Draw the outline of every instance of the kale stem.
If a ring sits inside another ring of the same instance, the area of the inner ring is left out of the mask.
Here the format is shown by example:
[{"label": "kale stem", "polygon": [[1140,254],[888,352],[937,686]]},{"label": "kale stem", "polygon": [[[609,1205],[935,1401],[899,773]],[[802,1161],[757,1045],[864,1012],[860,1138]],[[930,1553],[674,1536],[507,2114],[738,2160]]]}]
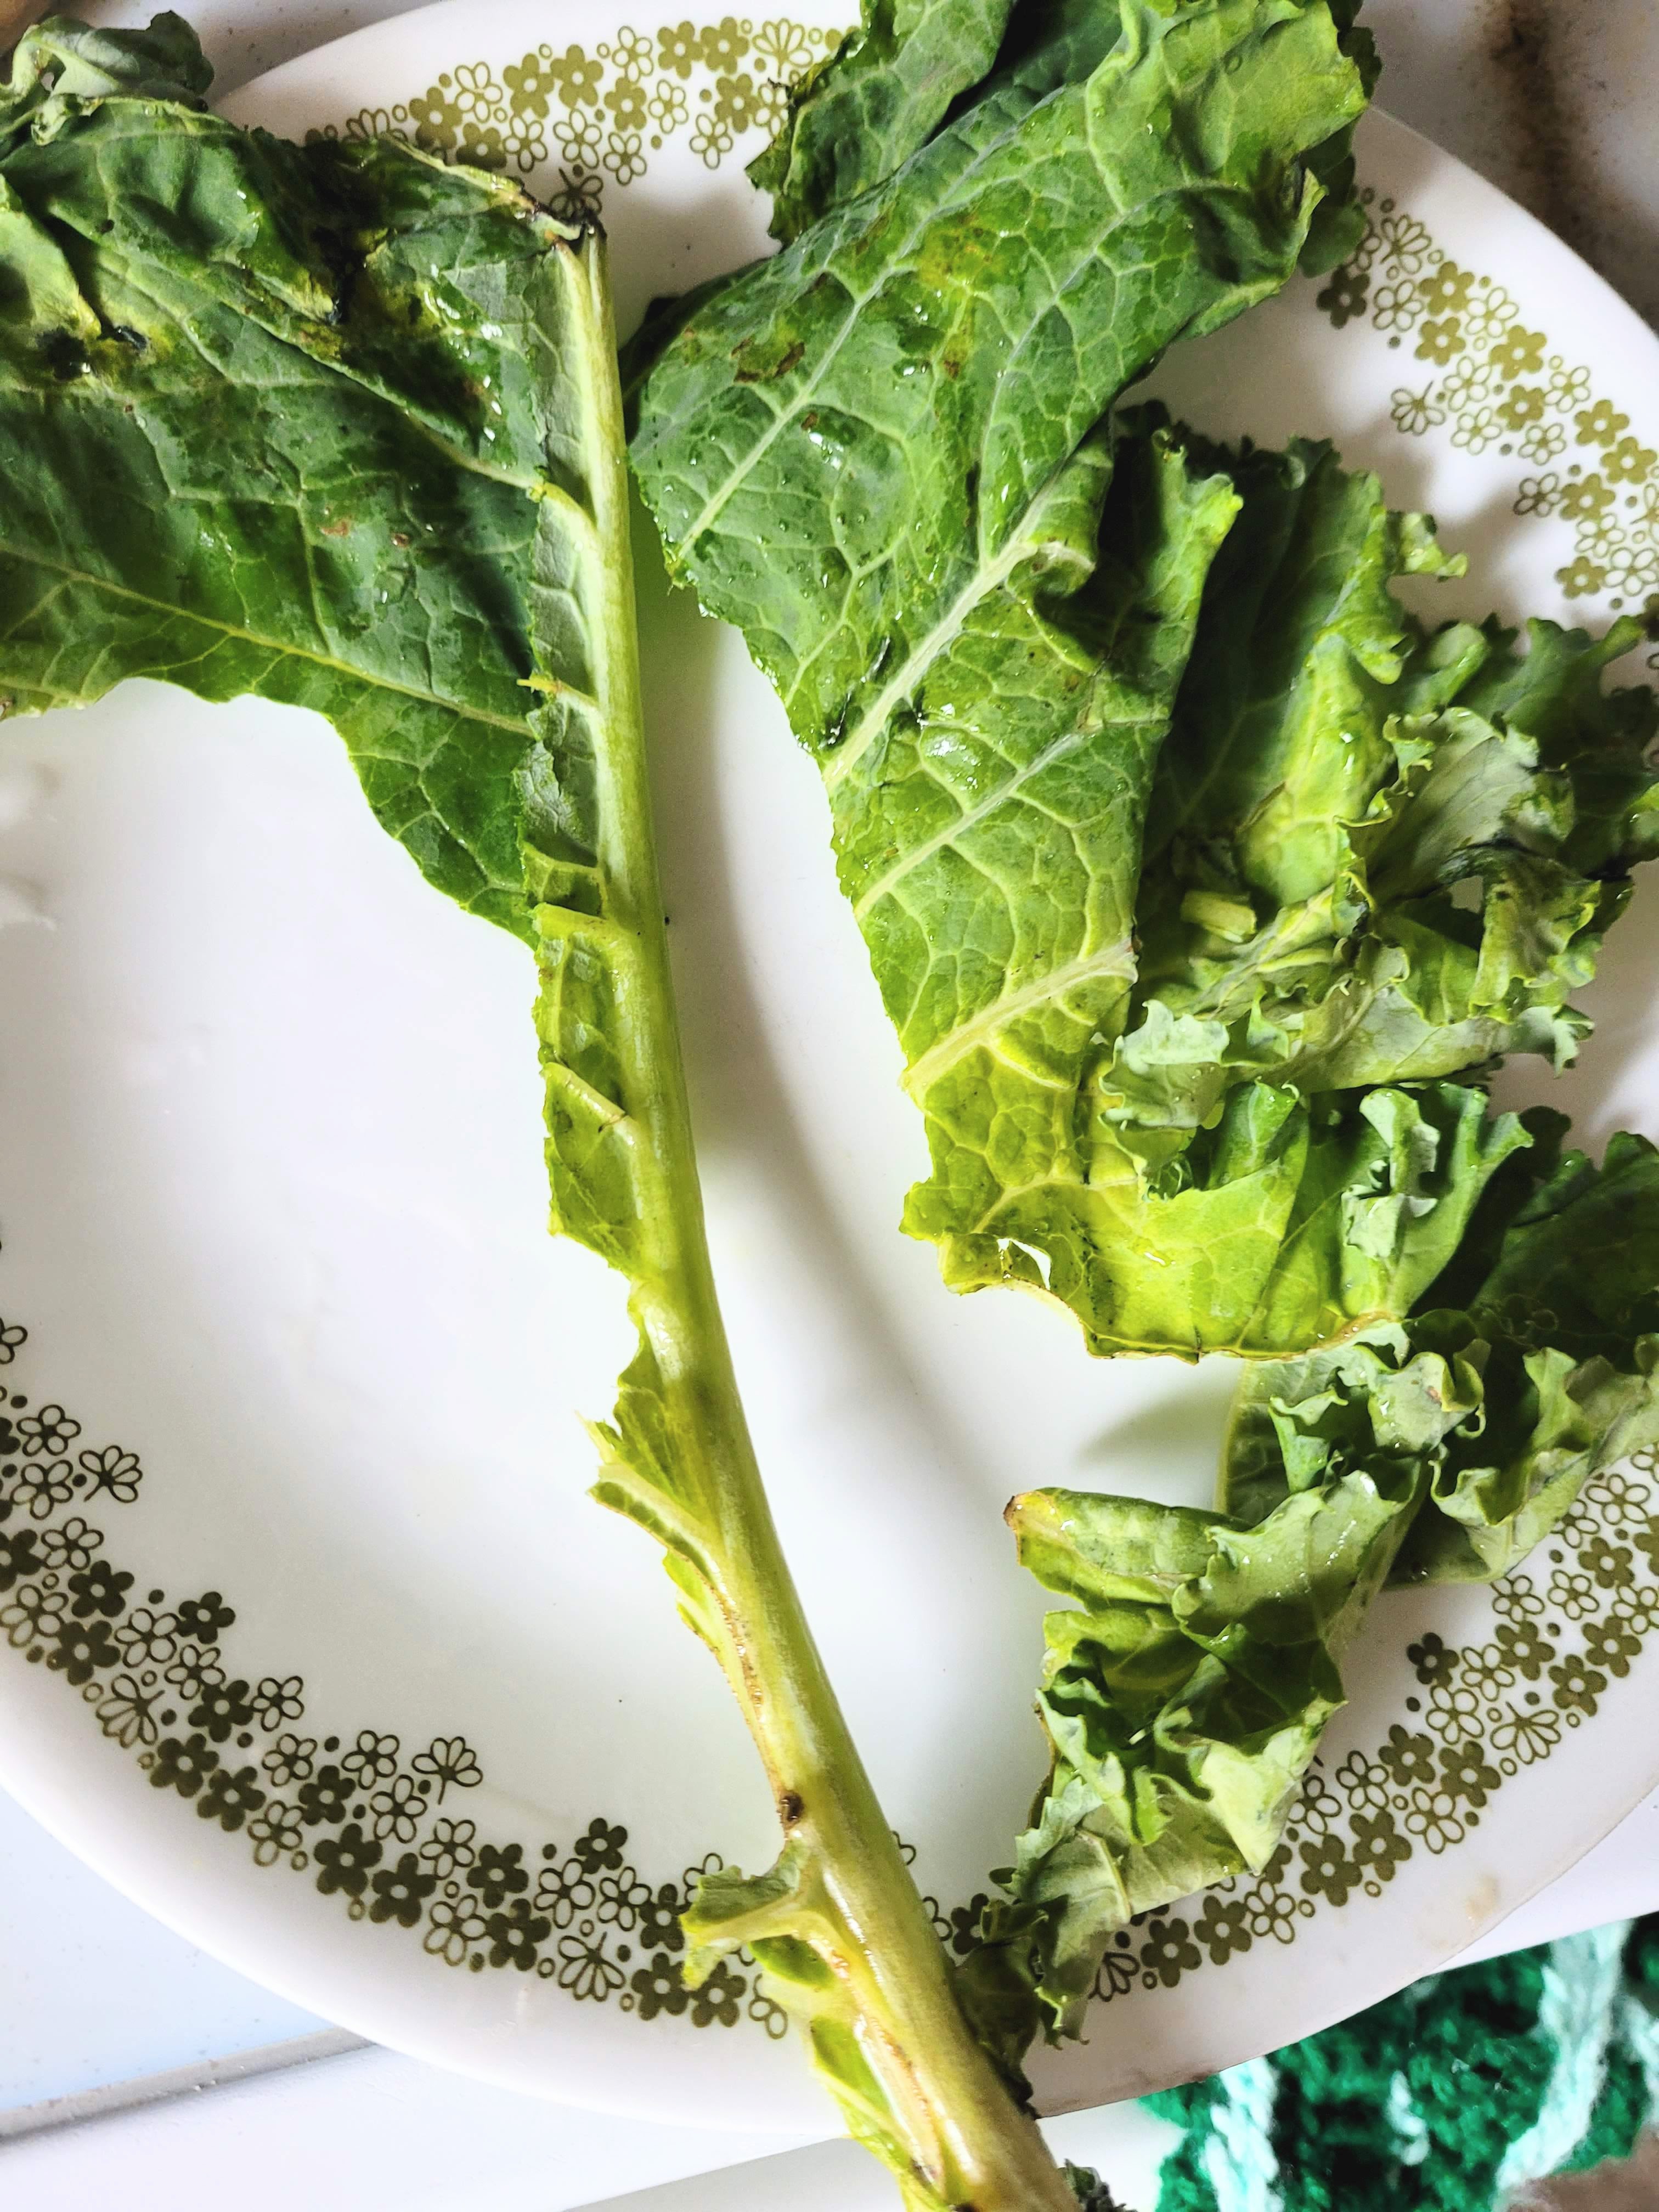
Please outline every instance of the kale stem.
[{"label": "kale stem", "polygon": [[[623,422],[602,244],[591,239],[583,248],[591,289],[594,518],[609,599],[596,628],[604,641],[596,681],[606,731],[598,759],[605,915],[633,940],[616,1040],[629,1115],[641,1133],[648,1218],[640,1224],[650,1265],[635,1278],[632,1302],[644,1348],[631,1377],[667,1443],[667,1466],[644,1481],[625,1467],[599,1493],[663,1535],[690,1619],[720,1658],[766,1770],[799,1881],[787,1924],[827,1966],[836,2004],[850,2008],[856,2051],[826,2060],[827,2029],[815,2022],[814,2048],[855,2134],[889,2160],[916,2212],[1075,2212],[1075,2198],[1031,2120],[1015,2106],[956,2003],[945,1956],[858,1753],[812,1637],[766,1498],[733,1372],[707,1246],[654,851],[638,670]],[[859,2064],[872,2077],[872,2094],[858,2094]]]}]

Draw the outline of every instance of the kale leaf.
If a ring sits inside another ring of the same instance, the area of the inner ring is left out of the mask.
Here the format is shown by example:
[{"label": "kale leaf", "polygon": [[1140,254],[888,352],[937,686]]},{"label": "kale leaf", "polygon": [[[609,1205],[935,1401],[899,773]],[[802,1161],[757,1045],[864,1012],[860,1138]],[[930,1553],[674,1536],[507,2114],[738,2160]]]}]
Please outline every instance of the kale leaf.
[{"label": "kale leaf", "polygon": [[976,1954],[961,1972],[967,2001],[1006,2069],[1038,2025],[1052,2034],[1077,2032],[1109,1939],[1134,1915],[1268,1862],[1325,1728],[1345,1701],[1342,1660],[1372,1602],[1385,1587],[1498,1579],[1571,1510],[1589,1479],[1659,1439],[1659,1152],[1639,1136],[1615,1136],[1601,1168],[1560,1149],[1561,1116],[1528,1115],[1533,1143],[1500,1167],[1451,1273],[1465,1306],[1436,1306],[1306,1357],[1254,1364],[1243,1373],[1224,1449],[1217,1512],[1054,1489],[1018,1497],[1007,1510],[1024,1565],[1075,1607],[1048,1616],[1038,1708],[1051,1747],[1051,1772]]},{"label": "kale leaf", "polygon": [[748,166],[755,185],[774,194],[771,235],[786,244],[831,209],[884,181],[932,136],[953,100],[984,78],[995,61],[1012,0],[864,0],[861,25],[846,35],[835,52],[791,89],[785,121],[768,149]]},{"label": "kale leaf", "polygon": [[[1447,1099],[1319,1115],[1261,1090],[1210,1135],[1203,1176],[1164,1237],[1136,1172],[1112,1173],[1091,1085],[1129,1008],[1142,822],[1205,576],[1238,501],[1225,472],[1192,466],[1150,422],[1114,431],[1107,410],[1170,343],[1216,327],[1289,280],[1322,194],[1306,160],[1360,112],[1364,85],[1320,0],[1135,0],[1103,58],[1100,10],[1015,19],[1010,60],[977,97],[880,185],[837,205],[774,259],[743,274],[691,315],[644,380],[633,461],[675,568],[693,580],[706,608],[738,623],[825,776],[838,862],[927,1121],[934,1173],[911,1197],[905,1225],[940,1243],[946,1279],[960,1289],[1004,1279],[1045,1288],[1074,1307],[1097,1350],[1278,1343],[1279,1316],[1314,1295],[1288,1342],[1409,1301],[1440,1262],[1507,1139],[1475,1137]],[[1382,1196],[1359,1268],[1346,1280],[1333,1255],[1345,1212]],[[1275,1256],[1289,1238],[1294,1290]]]}]

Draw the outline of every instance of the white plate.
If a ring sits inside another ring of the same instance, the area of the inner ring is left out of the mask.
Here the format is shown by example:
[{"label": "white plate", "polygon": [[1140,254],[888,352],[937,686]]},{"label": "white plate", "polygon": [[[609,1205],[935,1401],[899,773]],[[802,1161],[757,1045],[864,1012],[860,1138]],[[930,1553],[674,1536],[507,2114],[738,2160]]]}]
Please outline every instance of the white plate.
[{"label": "white plate", "polygon": [[[390,2045],[523,2089],[664,2118],[810,2128],[825,2108],[745,1973],[691,2001],[659,1969],[681,1872],[713,1850],[753,1867],[775,1848],[768,1798],[724,1686],[679,1625],[643,1538],[586,1502],[592,1462],[575,1413],[603,1413],[627,1342],[619,1290],[586,1255],[545,1240],[527,954],[432,896],[368,817],[340,748],[320,721],[256,703],[219,708],[137,684],[92,712],[8,726],[0,765],[3,888],[1,1312],[16,1327],[4,1540],[31,1533],[41,1563],[0,1597],[0,1778],[82,1855],[196,1942],[312,2008]],[[890,1813],[947,1911],[1003,1861],[1042,1765],[1030,1705],[1044,1597],[1014,1566],[999,1510],[1013,1488],[1051,1481],[1206,1498],[1231,1376],[1225,1364],[1091,1364],[1052,1311],[997,1294],[957,1301],[894,1224],[923,1141],[828,853],[819,783],[737,643],[646,566],[642,611],[667,890],[717,1263],[757,1437],[810,1609]],[[1659,1782],[1654,1529],[1644,1479],[1593,1509],[1498,1598],[1553,1648],[1529,1677],[1503,1659],[1490,1596],[1457,1592],[1379,1605],[1311,1805],[1268,1878],[1126,1933],[1086,2042],[1042,2069],[1050,2107],[1101,2101],[1278,2045],[1430,1970],[1565,1868]],[[1434,594],[1440,611],[1605,617],[1658,588],[1656,342],[1566,250],[1455,161],[1379,117],[1360,143],[1374,228],[1364,270],[1287,295],[1169,366],[1160,386],[1212,431],[1330,434],[1470,551],[1473,579]],[[566,8],[550,43],[542,6],[452,2],[349,37],[238,93],[230,112],[273,126],[466,131],[547,192],[603,191],[623,313],[760,248],[760,210],[742,173],[767,79],[821,52],[830,17],[623,33],[606,0]],[[1591,1132],[1645,1121],[1655,1066],[1646,894],[1589,1000],[1604,1024],[1561,1097]],[[211,1777],[190,1796],[167,1744],[204,1732],[198,1626],[240,1698],[214,1755],[265,1801],[247,1816]],[[79,1684],[49,1626],[92,1541],[127,1585]],[[1628,1670],[1585,1689],[1586,1634]],[[1512,1098],[1553,1088],[1530,1067],[1505,1079]],[[1466,1729],[1486,1749],[1447,1772]]]}]

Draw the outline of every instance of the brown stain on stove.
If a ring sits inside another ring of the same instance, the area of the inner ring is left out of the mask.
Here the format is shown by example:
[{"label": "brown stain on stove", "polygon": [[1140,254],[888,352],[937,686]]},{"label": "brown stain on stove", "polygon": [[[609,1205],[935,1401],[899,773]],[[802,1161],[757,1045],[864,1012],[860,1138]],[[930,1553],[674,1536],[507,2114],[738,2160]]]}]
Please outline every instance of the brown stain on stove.
[{"label": "brown stain on stove", "polygon": [[1583,253],[1589,251],[1595,230],[1587,211],[1577,155],[1578,130],[1563,92],[1563,15],[1573,0],[1490,0],[1487,50],[1504,85],[1510,130],[1521,161],[1516,191],[1534,214]]}]

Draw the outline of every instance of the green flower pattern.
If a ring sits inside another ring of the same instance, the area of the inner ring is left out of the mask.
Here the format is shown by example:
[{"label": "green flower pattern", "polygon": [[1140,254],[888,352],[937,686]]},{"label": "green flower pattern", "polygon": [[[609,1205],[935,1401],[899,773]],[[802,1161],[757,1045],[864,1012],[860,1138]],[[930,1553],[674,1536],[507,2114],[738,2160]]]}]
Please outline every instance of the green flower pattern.
[{"label": "green flower pattern", "polygon": [[[369,1728],[319,1737],[306,1733],[307,1685],[298,1673],[253,1680],[234,1672],[226,1653],[237,1609],[216,1589],[174,1600],[111,1562],[106,1533],[76,1508],[101,1494],[123,1505],[136,1500],[143,1474],[137,1455],[119,1446],[66,1456],[81,1428],[58,1402],[0,1388],[0,1629],[26,1663],[45,1666],[79,1692],[106,1739],[134,1759],[150,1784],[247,1848],[255,1865],[301,1874],[355,1920],[418,1934],[428,1955],[456,1969],[536,1974],[579,2001],[613,2002],[643,2018],[689,2015],[695,2027],[756,2025],[775,2039],[787,2032],[783,2011],[760,1990],[747,1954],[693,1992],[683,1983],[680,1916],[712,1856],[673,1880],[648,1882],[629,1863],[627,1828],[598,1817],[568,1847],[490,1840],[459,1808],[485,1778],[477,1751],[460,1735],[438,1735],[408,1756],[398,1735]],[[28,1338],[23,1327],[0,1322],[0,1366],[9,1368]]]},{"label": "green flower pattern", "polygon": [[710,169],[720,167],[744,134],[771,134],[782,119],[789,90],[838,41],[841,33],[782,19],[761,21],[729,16],[700,26],[688,19],[646,35],[627,27],[596,46],[542,45],[499,71],[482,60],[445,70],[427,89],[392,107],[366,109],[309,138],[398,137],[443,158],[497,170],[552,170],[557,181],[547,196],[555,213],[570,218],[599,211],[606,188],[633,184],[670,140],[689,131],[689,148]]},{"label": "green flower pattern", "polygon": [[1517,515],[1558,519],[1573,528],[1573,554],[1555,574],[1567,598],[1603,598],[1613,611],[1642,611],[1659,627],[1659,454],[1631,433],[1630,418],[1608,399],[1593,395],[1590,369],[1570,363],[1500,284],[1449,259],[1423,223],[1393,200],[1366,188],[1367,228],[1352,257],[1331,274],[1316,299],[1334,329],[1370,327],[1401,356],[1401,380],[1391,394],[1392,422],[1403,435],[1444,433],[1454,448],[1478,456],[1492,449],[1530,467],[1518,480],[1511,506]]}]

